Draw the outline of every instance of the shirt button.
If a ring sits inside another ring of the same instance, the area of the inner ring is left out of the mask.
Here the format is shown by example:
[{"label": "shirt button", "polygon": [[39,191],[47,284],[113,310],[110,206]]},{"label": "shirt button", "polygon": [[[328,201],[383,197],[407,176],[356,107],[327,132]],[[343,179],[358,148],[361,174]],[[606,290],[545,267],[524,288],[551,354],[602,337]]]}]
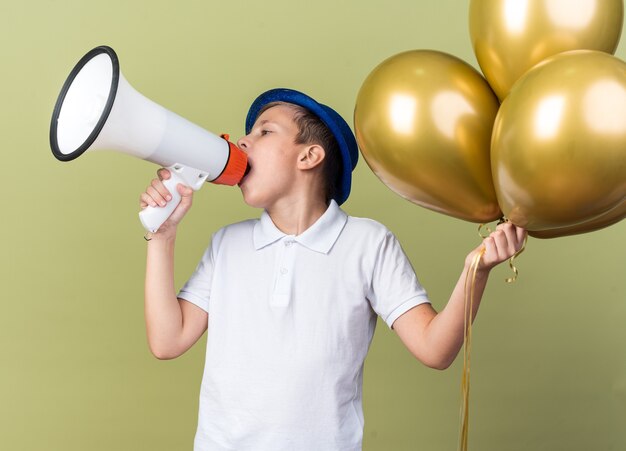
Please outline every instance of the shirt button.
[{"label": "shirt button", "polygon": [[290,246],[293,244],[293,241],[285,241],[285,246],[289,247]]},{"label": "shirt button", "polygon": [[288,270],[285,268],[281,268],[280,273],[284,275],[288,273]]}]

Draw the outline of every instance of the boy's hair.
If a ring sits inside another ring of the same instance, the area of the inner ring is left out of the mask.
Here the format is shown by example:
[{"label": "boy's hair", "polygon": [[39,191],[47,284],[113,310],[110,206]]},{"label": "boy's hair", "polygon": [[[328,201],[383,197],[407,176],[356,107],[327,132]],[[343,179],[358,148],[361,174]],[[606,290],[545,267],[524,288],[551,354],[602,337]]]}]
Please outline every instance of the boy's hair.
[{"label": "boy's hair", "polygon": [[325,156],[322,168],[322,174],[325,199],[327,203],[332,199],[336,197],[340,190],[339,183],[342,163],[339,146],[334,136],[328,127],[314,114],[304,107],[291,103],[278,101],[269,103],[260,110],[257,118],[265,111],[277,105],[285,105],[291,107],[294,111],[294,121],[298,129],[298,133],[295,140],[296,144],[315,144],[321,146],[325,152]]}]

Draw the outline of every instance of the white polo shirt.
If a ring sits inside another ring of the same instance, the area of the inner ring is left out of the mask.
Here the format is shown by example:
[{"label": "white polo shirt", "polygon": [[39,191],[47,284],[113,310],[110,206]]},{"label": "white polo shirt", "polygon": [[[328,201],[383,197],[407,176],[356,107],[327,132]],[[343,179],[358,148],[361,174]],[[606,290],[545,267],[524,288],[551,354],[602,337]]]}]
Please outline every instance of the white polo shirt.
[{"label": "white polo shirt", "polygon": [[429,301],[397,239],[381,224],[369,219],[348,217],[333,200],[322,217],[303,233],[297,236],[283,234],[273,223],[266,211],[261,218],[230,225],[216,232],[195,272],[179,293],[179,297],[195,304],[208,312],[208,331],[206,359],[199,404],[199,417],[194,450],[215,451],[360,451],[363,433],[362,390],[363,363],[375,330],[377,313],[391,327],[395,319],[413,307]]}]

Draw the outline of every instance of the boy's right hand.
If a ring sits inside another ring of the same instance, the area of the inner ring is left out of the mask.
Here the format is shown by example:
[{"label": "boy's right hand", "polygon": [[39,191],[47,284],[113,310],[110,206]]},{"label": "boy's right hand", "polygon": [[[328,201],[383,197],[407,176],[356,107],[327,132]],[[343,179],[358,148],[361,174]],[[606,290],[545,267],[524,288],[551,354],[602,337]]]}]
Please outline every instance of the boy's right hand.
[{"label": "boy's right hand", "polygon": [[[147,189],[140,196],[140,206],[142,210],[149,206],[157,208],[165,206],[167,202],[172,199],[170,193],[163,183],[163,180],[167,180],[171,177],[170,170],[162,168],[157,171],[158,178],[153,179]],[[181,196],[181,200],[179,204],[169,217],[161,226],[156,233],[151,234],[152,239],[158,236],[175,235],[177,226],[183,218],[192,205],[193,193],[193,189],[182,184],[178,184],[176,188]]]}]

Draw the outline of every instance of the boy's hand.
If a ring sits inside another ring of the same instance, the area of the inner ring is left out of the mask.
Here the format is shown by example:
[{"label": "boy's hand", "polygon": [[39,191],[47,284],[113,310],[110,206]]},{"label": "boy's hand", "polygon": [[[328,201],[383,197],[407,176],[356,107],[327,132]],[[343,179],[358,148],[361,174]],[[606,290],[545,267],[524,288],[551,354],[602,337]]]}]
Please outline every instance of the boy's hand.
[{"label": "boy's hand", "polygon": [[[171,176],[170,171],[164,168],[162,168],[157,171],[158,178],[153,179],[147,189],[140,196],[140,206],[142,210],[149,206],[157,208],[165,206],[167,202],[172,199],[170,193],[163,183],[163,180],[168,180]],[[179,204],[166,221],[161,226],[157,232],[151,235],[153,239],[158,236],[163,236],[175,234],[177,226],[190,208],[192,204],[193,193],[193,189],[179,183],[176,188],[181,196],[181,200]]]},{"label": "boy's hand", "polygon": [[487,272],[500,263],[509,259],[517,253],[522,247],[526,238],[527,234],[525,229],[516,226],[509,222],[507,222],[497,226],[496,230],[483,240],[482,244],[468,255],[465,262],[468,268],[471,263],[476,253],[480,252],[484,246],[485,251],[480,261],[478,269]]}]

